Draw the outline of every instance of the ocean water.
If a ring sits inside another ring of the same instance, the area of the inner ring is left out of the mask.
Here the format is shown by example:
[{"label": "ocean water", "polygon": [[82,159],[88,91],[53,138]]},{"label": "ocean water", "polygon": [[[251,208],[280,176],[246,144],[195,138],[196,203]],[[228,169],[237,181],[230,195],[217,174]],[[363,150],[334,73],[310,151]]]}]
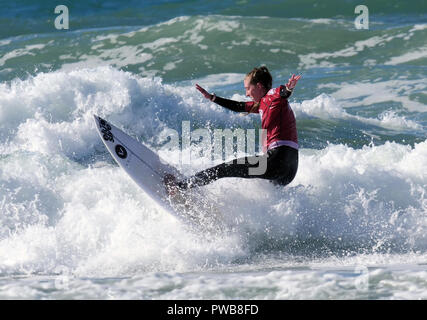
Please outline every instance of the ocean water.
[{"label": "ocean water", "polygon": [[[357,1],[219,1],[51,1],[23,1],[1,1],[0,20],[0,299],[417,299],[427,299],[427,3],[420,1],[364,1],[369,10],[369,29],[355,28]],[[217,95],[245,101],[243,79],[248,70],[265,64],[273,75],[275,87],[286,82],[292,72],[304,75],[289,101],[296,115],[300,146],[300,166],[293,183],[279,188],[262,179],[222,179],[205,187],[231,227],[225,233],[208,235],[192,230],[156,205],[113,161],[96,132],[92,114],[99,114],[162,155],[187,176],[211,165],[209,157],[200,153],[200,145],[194,140],[190,147],[192,163],[182,163],[182,149],[163,150],[168,130],[182,131],[182,122],[190,122],[191,130],[258,129],[261,124],[258,115],[242,116],[228,111],[204,99],[194,87],[196,82]],[[69,8],[69,29],[56,30],[54,8],[61,3]]]}]

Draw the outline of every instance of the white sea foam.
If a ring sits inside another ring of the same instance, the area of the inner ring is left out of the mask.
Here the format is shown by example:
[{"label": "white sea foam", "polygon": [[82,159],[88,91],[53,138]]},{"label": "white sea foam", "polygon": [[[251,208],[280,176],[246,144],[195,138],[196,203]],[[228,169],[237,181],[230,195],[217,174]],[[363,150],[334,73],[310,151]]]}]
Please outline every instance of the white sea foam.
[{"label": "white sea foam", "polygon": [[[303,55],[299,55],[300,63],[299,68],[327,67],[333,67],[336,65],[334,63],[327,60],[331,59],[343,57],[351,57],[356,55],[361,52],[366,48],[370,48],[375,47],[384,43],[391,40],[387,40],[387,36],[379,37],[381,36],[377,36],[364,40],[357,41],[343,49],[337,51],[331,52],[311,53]],[[345,65],[345,63],[340,63],[340,65]]]},{"label": "white sea foam", "polygon": [[[294,102],[292,104],[292,108],[297,116],[302,117],[316,117],[322,119],[341,119],[354,120],[389,129],[396,130],[402,130],[406,129],[423,131],[423,127],[415,121],[409,120],[404,117],[397,114],[393,110],[383,112],[376,118],[367,118],[350,114],[341,106],[348,103],[346,102],[338,101],[331,96],[324,94],[322,94],[311,100],[306,100],[300,103]],[[340,93],[334,95],[340,96]]]},{"label": "white sea foam", "polygon": [[3,39],[1,40],[0,41],[0,46],[7,45],[11,43],[13,41],[10,39]]},{"label": "white sea foam", "polygon": [[[334,67],[338,65],[343,66],[348,65],[344,62],[335,62],[335,58],[344,58],[356,56],[367,49],[382,47],[389,43],[398,39],[402,39],[406,41],[410,40],[414,36],[417,31],[421,31],[425,29],[425,25],[417,25],[406,32],[399,32],[401,33],[391,35],[387,34],[375,36],[362,40],[355,41],[355,42],[348,45],[344,48],[333,52],[315,52],[299,55],[300,62],[299,64],[299,68],[328,67]],[[414,52],[408,53],[398,57],[394,57],[383,63],[390,65],[394,65],[423,58],[426,56],[425,49],[424,47],[418,49]]]},{"label": "white sea foam", "polygon": [[[176,59],[175,61],[166,63],[161,70],[154,70],[149,63],[153,61],[159,55],[172,55],[183,50],[180,46],[184,44],[192,46],[196,46],[200,49],[204,50],[208,49],[208,45],[202,43],[205,39],[206,33],[223,32],[229,33],[239,28],[241,23],[236,19],[231,18],[224,19],[219,16],[215,18],[198,18],[190,21],[191,25],[186,31],[173,37],[158,37],[157,34],[163,28],[172,29],[176,23],[184,23],[191,19],[188,17],[178,17],[165,22],[146,27],[130,32],[108,34],[96,36],[93,40],[92,51],[75,57],[79,61],[75,62],[62,64],[61,70],[68,71],[80,68],[93,68],[99,66],[106,66],[110,65],[118,68],[138,65],[141,74],[146,76],[162,74],[168,71],[173,70],[178,63],[182,62],[182,59]],[[138,44],[128,44],[129,38],[134,38],[143,37],[148,33],[156,33],[155,40]],[[29,49],[11,53],[11,57],[21,54],[27,54],[28,50],[33,48],[26,48]],[[2,60],[0,60],[0,65],[2,65]],[[115,47],[111,48],[112,43]]]},{"label": "white sea foam", "polygon": [[243,80],[245,76],[245,74],[235,73],[223,73],[219,74],[214,74],[206,76],[202,78],[196,79],[191,81],[191,83],[198,83],[203,86],[206,86],[207,90],[210,87],[216,87],[230,85],[234,84],[241,83],[243,84]]},{"label": "white sea foam", "polygon": [[[165,85],[158,79],[146,79],[108,67],[67,72],[58,71],[0,85],[0,130],[2,138],[0,164],[0,268],[1,274],[61,274],[103,276],[137,275],[140,271],[149,272],[203,270],[230,265],[240,259],[253,259],[254,255],[272,250],[323,255],[325,246],[335,253],[339,250],[374,252],[427,251],[426,230],[427,141],[412,146],[388,142],[379,146],[370,145],[357,150],[345,145],[330,145],[321,150],[301,149],[299,171],[294,181],[287,188],[277,188],[265,180],[222,179],[205,187],[226,216],[226,222],[235,228],[227,236],[206,238],[190,231],[181,223],[166,213],[141,191],[123,171],[112,163],[96,132],[92,117],[93,112],[103,116],[150,145],[164,129],[195,117],[203,124],[215,118],[222,127],[231,123],[242,125],[248,123],[248,117],[242,117],[223,111],[204,99],[193,87]],[[297,117],[352,117],[329,96],[322,95],[314,99],[293,104]],[[204,161],[196,161],[190,168],[179,167],[186,175],[206,167]],[[174,163],[179,163],[180,150],[171,150],[168,159]],[[397,115],[384,115],[384,119],[376,119],[380,124],[392,118]],[[182,296],[191,297],[190,288],[181,292]],[[284,292],[270,297],[291,297]],[[271,279],[287,278],[285,273]],[[137,280],[143,288],[146,284],[143,280]]]},{"label": "white sea foam", "polygon": [[[68,174],[58,175],[46,170],[42,171],[47,178],[36,178],[39,173],[30,170],[21,178],[21,184],[28,182],[36,186],[34,192],[50,187],[52,194],[41,193],[41,202],[47,202],[55,193],[59,199],[60,211],[53,206],[37,213],[32,207],[25,207],[36,216],[46,214],[53,215],[57,221],[49,224],[45,221],[19,221],[23,224],[16,234],[4,238],[0,241],[1,271],[16,273],[36,272],[51,273],[62,268],[75,275],[128,275],[141,270],[148,271],[185,270],[212,267],[219,263],[227,263],[246,254],[245,243],[251,235],[267,233],[270,238],[299,236],[323,238],[357,246],[371,241],[374,236],[388,240],[412,240],[418,249],[426,247],[424,236],[426,225],[420,217],[426,214],[425,199],[422,189],[426,182],[426,164],[424,160],[427,150],[427,143],[422,143],[413,149],[395,144],[356,150],[343,146],[331,146],[319,152],[302,151],[300,171],[295,181],[288,190],[277,190],[263,181],[249,181],[230,179],[216,182],[209,187],[211,191],[221,197],[221,205],[243,233],[239,236],[206,243],[194,234],[189,233],[169,215],[164,214],[119,168],[105,165],[94,168],[69,168]],[[46,163],[35,162],[35,166],[46,167]],[[10,202],[19,205],[19,199]]]},{"label": "white sea foam", "polygon": [[[16,49],[6,53],[0,59],[0,66],[3,66],[6,62],[8,60],[19,57],[27,55],[31,56],[35,56],[36,54],[35,50],[40,50],[44,48],[45,48],[46,44],[35,44],[31,45],[27,45],[23,48]],[[4,44],[9,44],[5,40]]]},{"label": "white sea foam", "polygon": [[331,94],[334,98],[340,101],[345,101],[346,107],[351,107],[371,105],[376,103],[395,102],[401,103],[402,107],[412,112],[417,111],[425,112],[426,108],[424,104],[415,100],[410,98],[411,93],[421,92],[427,88],[426,84],[416,80],[398,79],[400,80],[392,80],[372,82],[362,82],[348,83],[346,82],[338,84],[330,83],[326,85],[318,85],[319,89],[326,88],[338,89]]},{"label": "white sea foam", "polygon": [[412,52],[409,52],[402,55],[401,56],[393,57],[388,61],[383,64],[388,65],[396,65],[420,59],[426,59],[427,57],[427,47],[422,47]]}]

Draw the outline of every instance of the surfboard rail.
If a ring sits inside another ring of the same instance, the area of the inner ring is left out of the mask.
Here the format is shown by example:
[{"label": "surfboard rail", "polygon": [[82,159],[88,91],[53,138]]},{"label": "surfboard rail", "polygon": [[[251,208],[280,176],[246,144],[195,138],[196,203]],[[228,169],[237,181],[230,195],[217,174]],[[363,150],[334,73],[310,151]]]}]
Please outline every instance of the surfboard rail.
[{"label": "surfboard rail", "polygon": [[178,179],[182,179],[183,175],[175,168],[167,163],[156,153],[106,120],[96,115],[94,115],[97,130],[105,146],[113,158],[118,164],[136,183],[141,189],[145,192],[159,205],[165,210],[176,218],[198,229],[203,228],[222,230],[224,228],[218,224],[218,219],[221,214],[211,201],[209,201],[201,188],[189,191],[177,197],[172,197],[167,194],[163,179],[166,174],[172,174]]}]

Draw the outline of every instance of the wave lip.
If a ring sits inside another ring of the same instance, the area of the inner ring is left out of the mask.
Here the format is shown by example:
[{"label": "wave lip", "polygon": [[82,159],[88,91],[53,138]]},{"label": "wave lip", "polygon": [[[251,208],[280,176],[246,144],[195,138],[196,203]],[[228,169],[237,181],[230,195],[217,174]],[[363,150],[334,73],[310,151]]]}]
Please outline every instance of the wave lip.
[{"label": "wave lip", "polygon": [[[402,130],[417,131],[423,132],[424,130],[423,126],[413,120],[409,120],[404,117],[399,115],[393,110],[387,110],[378,115],[378,118],[368,118],[350,114],[341,106],[348,103],[340,101],[331,96],[323,93],[311,100],[306,100],[300,103],[294,101],[291,105],[296,115],[301,118],[314,117],[326,120],[331,119],[356,120],[362,123],[366,123],[384,128],[398,131]],[[342,96],[341,94],[337,94],[338,96]]]}]

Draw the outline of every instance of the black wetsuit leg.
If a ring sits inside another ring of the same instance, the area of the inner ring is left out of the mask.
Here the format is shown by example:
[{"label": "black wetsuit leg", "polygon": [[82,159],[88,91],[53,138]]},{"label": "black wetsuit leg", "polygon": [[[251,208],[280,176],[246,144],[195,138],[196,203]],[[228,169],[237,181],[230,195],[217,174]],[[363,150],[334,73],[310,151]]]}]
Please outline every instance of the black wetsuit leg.
[{"label": "black wetsuit leg", "polygon": [[230,162],[226,162],[210,168],[200,171],[193,176],[177,183],[180,188],[185,189],[197,186],[202,186],[221,178],[228,177],[255,178],[270,179],[274,184],[284,185],[289,184],[294,178],[296,174],[298,166],[298,150],[287,146],[282,146],[269,150],[265,155],[239,158]]},{"label": "black wetsuit leg", "polygon": [[274,165],[275,171],[274,173],[275,177],[271,179],[274,184],[281,185],[286,185],[293,181],[296,175],[298,168],[298,161],[299,159],[298,154],[298,150],[287,146],[282,146],[271,150],[277,150],[277,160]]}]

